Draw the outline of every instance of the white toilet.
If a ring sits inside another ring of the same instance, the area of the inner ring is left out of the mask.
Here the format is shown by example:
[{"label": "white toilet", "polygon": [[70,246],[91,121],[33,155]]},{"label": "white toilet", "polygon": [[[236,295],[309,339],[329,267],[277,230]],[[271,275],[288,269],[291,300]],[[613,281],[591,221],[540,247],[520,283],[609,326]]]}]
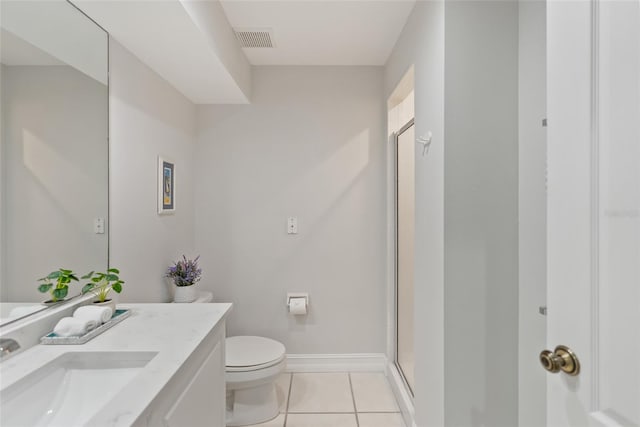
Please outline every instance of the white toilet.
[{"label": "white toilet", "polygon": [[226,339],[226,393],[227,409],[226,426],[231,427],[262,423],[276,417],[279,411],[279,406],[276,393],[275,382],[277,378],[285,369],[285,346],[279,342],[268,338],[253,336],[235,336]]},{"label": "white toilet", "polygon": [[[243,426],[265,422],[276,417],[279,411],[275,382],[278,377],[284,370],[286,365],[284,345],[277,341],[263,337],[253,336],[237,336],[225,338],[226,365],[226,427]],[[212,294],[208,292],[199,292],[197,298],[193,303],[206,303],[212,301]]]}]

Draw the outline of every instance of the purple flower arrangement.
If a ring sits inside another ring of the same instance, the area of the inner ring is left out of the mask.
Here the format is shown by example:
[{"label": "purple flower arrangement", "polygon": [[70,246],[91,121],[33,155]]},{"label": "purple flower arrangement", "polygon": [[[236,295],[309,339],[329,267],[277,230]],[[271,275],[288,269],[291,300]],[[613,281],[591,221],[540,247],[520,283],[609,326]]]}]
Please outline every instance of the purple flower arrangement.
[{"label": "purple flower arrangement", "polygon": [[173,279],[176,286],[180,287],[193,285],[200,280],[202,271],[198,266],[199,256],[192,260],[188,259],[183,255],[181,260],[175,262],[173,266],[168,267],[167,271],[165,276]]}]

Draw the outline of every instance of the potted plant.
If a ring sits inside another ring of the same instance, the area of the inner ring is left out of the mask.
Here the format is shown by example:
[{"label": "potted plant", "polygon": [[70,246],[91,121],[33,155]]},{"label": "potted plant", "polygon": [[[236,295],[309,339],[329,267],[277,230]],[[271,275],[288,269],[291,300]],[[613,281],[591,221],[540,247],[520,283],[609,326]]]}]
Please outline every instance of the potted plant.
[{"label": "potted plant", "polygon": [[196,294],[195,285],[201,278],[202,271],[198,266],[199,256],[192,260],[183,255],[181,260],[175,262],[173,266],[168,267],[165,276],[172,279],[175,285],[174,302],[178,302],[183,303],[195,301],[197,295]]},{"label": "potted plant", "polygon": [[99,305],[106,305],[111,307],[114,313],[115,311],[115,301],[107,298],[110,291],[112,290],[117,293],[122,292],[122,286],[125,282],[119,278],[120,271],[115,268],[111,268],[104,272],[96,272],[92,271],[81,278],[90,280],[82,289],[82,295],[91,292],[98,298],[92,303]]},{"label": "potted plant", "polygon": [[38,290],[43,293],[50,292],[51,296],[51,299],[44,302],[44,304],[53,304],[64,300],[68,293],[68,287],[71,281],[78,281],[78,279],[72,270],[64,269],[61,268],[48,274],[50,275],[37,280],[44,283],[38,286]]}]

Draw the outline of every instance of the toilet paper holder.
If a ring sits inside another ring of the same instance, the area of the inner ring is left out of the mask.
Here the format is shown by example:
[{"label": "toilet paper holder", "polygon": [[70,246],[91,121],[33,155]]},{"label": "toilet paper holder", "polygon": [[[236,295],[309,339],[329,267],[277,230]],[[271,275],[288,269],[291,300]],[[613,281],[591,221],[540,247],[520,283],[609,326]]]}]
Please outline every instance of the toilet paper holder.
[{"label": "toilet paper holder", "polygon": [[287,308],[288,310],[291,304],[291,299],[296,298],[304,298],[305,300],[305,304],[308,308],[309,304],[309,294],[307,293],[287,293],[287,298],[286,302]]}]

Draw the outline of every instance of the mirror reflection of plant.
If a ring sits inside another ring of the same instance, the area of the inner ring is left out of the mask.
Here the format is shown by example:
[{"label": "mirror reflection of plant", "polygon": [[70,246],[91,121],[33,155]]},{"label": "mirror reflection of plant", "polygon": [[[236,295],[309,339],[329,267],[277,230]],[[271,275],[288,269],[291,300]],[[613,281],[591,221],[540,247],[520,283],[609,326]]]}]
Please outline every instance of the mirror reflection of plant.
[{"label": "mirror reflection of plant", "polygon": [[64,299],[68,293],[68,285],[73,281],[78,281],[78,279],[72,270],[64,269],[61,268],[38,280],[45,283],[39,285],[38,290],[42,293],[50,292],[52,302],[56,302]]},{"label": "mirror reflection of plant", "polygon": [[91,292],[98,298],[99,302],[105,302],[110,291],[112,290],[119,294],[122,290],[122,286],[125,282],[119,278],[120,271],[115,268],[107,269],[107,272],[96,272],[92,271],[83,276],[82,279],[88,279],[91,281],[83,286],[82,291],[82,295]]}]

